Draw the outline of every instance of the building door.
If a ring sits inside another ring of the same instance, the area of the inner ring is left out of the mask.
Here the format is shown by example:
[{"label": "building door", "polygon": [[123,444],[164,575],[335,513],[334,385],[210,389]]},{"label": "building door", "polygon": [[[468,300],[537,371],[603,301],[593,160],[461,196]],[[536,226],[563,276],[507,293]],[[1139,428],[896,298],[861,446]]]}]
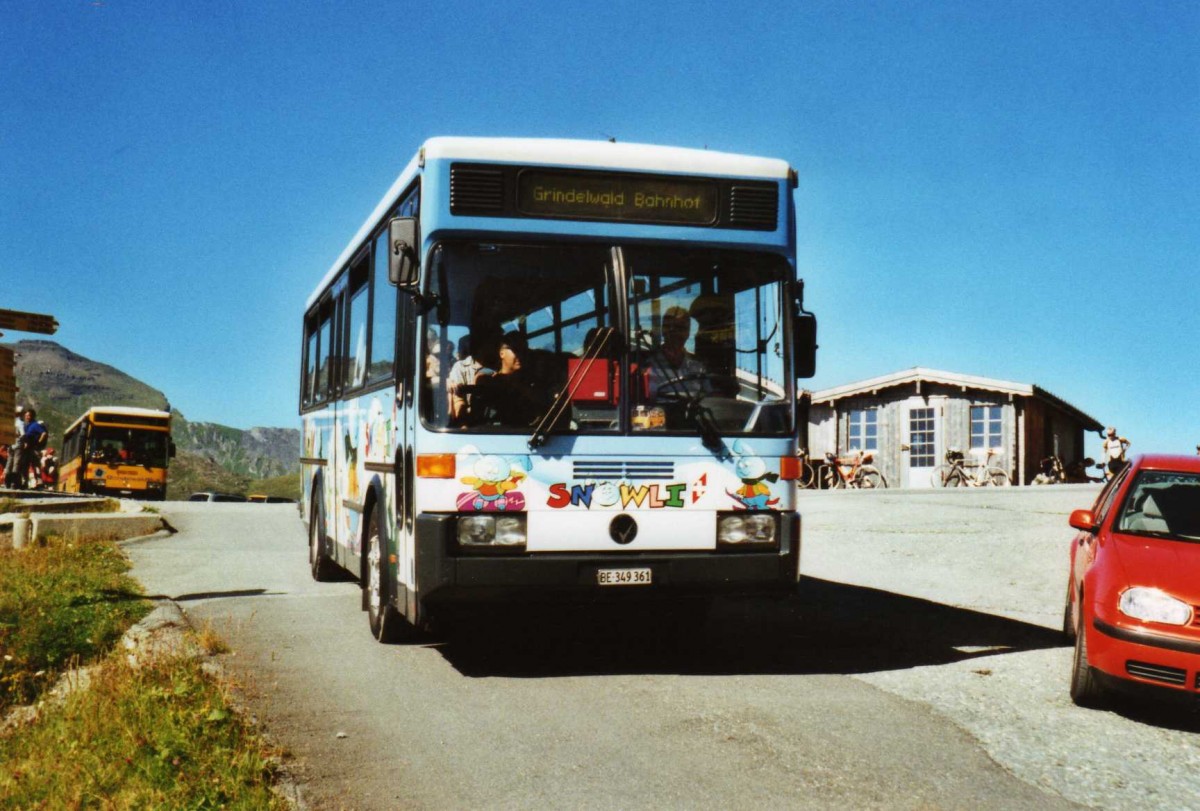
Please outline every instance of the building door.
[{"label": "building door", "polygon": [[932,486],[932,474],[934,469],[941,461],[941,445],[942,441],[941,418],[942,411],[941,404],[936,402],[927,402],[920,397],[909,401],[906,411],[906,424],[907,440],[903,448],[908,457],[903,468],[904,478],[903,487],[919,488]]}]

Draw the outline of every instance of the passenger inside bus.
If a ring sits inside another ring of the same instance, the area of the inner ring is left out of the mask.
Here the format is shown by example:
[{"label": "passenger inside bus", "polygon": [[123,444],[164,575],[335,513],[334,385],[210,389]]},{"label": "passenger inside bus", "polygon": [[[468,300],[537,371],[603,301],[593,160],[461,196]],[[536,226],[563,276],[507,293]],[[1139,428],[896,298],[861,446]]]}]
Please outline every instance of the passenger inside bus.
[{"label": "passenger inside bus", "polygon": [[502,334],[498,327],[476,330],[459,340],[459,358],[447,375],[447,400],[450,425],[461,426],[468,424],[474,389],[479,377],[494,374],[498,363],[498,347]]},{"label": "passenger inside bus", "polygon": [[472,399],[471,420],[484,423],[497,423],[503,426],[522,427],[530,426],[545,408],[545,396],[532,368],[531,355],[525,336],[517,331],[510,331],[501,339],[498,352],[499,369],[492,375],[482,374],[477,378]]}]

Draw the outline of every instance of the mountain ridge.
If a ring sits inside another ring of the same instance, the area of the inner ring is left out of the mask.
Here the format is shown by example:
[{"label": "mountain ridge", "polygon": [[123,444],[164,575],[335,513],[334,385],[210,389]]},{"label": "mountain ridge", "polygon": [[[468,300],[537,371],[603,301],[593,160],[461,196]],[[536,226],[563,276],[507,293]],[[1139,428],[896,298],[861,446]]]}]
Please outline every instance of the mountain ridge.
[{"label": "mountain ridge", "polygon": [[[50,430],[53,444],[59,443],[64,432],[87,408],[98,405],[132,406],[165,410],[171,407],[165,394],[115,367],[83,356],[53,341],[37,339],[4,344],[16,353],[17,404],[35,408]],[[168,498],[186,497],[187,491],[208,489],[243,492],[255,481],[295,475],[299,491],[299,432],[296,428],[256,427],[244,430],[216,423],[188,421],[181,411],[172,408],[172,435],[178,449],[170,478]]]}]

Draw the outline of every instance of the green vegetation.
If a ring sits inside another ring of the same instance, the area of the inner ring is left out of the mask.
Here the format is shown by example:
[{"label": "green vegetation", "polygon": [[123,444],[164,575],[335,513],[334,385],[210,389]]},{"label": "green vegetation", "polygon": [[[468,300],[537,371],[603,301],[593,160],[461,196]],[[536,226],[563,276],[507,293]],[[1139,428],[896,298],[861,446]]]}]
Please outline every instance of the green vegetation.
[{"label": "green vegetation", "polygon": [[273,765],[262,744],[229,709],[229,695],[204,676],[195,660],[166,659],[135,670],[120,657],[110,657],[93,674],[87,689],[72,694],[63,705],[46,710],[37,723],[0,742],[0,795],[16,808],[229,808],[262,809],[285,808],[284,802],[270,792]]},{"label": "green vegetation", "polygon": [[279,496],[292,499],[299,500],[301,493],[301,484],[299,472],[291,474],[267,479],[254,480],[249,484],[248,493],[261,494],[271,496]]},{"label": "green vegetation", "polygon": [[[7,808],[224,808],[269,809],[287,807],[270,790],[273,756],[231,709],[227,688],[206,676],[199,660],[175,656],[133,667],[114,645],[127,628],[150,609],[137,584],[127,576],[128,563],[116,545],[108,542],[74,543],[51,537],[42,546],[0,551],[0,718],[15,705],[38,700],[71,667],[96,662],[82,686],[61,702],[43,701],[36,721],[0,735],[0,806]],[[209,654],[225,650],[224,643],[207,628],[195,636],[199,646]]]},{"label": "green vegetation", "polygon": [[208,457],[180,450],[175,458],[171,462],[168,473],[167,500],[186,500],[191,493],[203,491],[216,491],[245,495],[251,478],[245,475],[232,473]]},{"label": "green vegetation", "polygon": [[125,574],[129,564],[114,544],[80,543],[52,537],[45,544],[21,550],[0,550],[0,713],[10,705],[30,702],[62,673],[79,661],[90,661],[110,649],[125,630],[147,612],[147,604],[140,596],[140,587]]}]

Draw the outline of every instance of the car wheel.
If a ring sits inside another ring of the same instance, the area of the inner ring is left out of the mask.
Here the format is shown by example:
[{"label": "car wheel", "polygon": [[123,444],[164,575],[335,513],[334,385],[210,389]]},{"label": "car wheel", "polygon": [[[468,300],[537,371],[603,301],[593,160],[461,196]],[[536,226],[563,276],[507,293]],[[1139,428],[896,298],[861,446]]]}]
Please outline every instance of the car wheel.
[{"label": "car wheel", "polygon": [[1073,593],[1073,584],[1071,576],[1069,575],[1064,606],[1063,624],[1062,628],[1065,638],[1069,641],[1075,640],[1077,623],[1074,610],[1077,603],[1072,599]]},{"label": "car wheel", "polygon": [[321,529],[320,512],[315,506],[309,527],[309,555],[310,569],[313,580],[320,582],[327,582],[333,578],[334,570],[334,565],[327,554]]},{"label": "car wheel", "polygon": [[378,507],[370,511],[367,532],[367,568],[364,586],[369,625],[372,634],[380,643],[392,643],[406,641],[416,636],[416,629],[395,608],[391,602],[386,553],[377,517]]},{"label": "car wheel", "polygon": [[1071,676],[1070,694],[1073,701],[1077,706],[1094,708],[1103,705],[1104,691],[1100,683],[1096,669],[1088,664],[1087,653],[1087,635],[1081,623],[1076,629],[1074,653]]}]

